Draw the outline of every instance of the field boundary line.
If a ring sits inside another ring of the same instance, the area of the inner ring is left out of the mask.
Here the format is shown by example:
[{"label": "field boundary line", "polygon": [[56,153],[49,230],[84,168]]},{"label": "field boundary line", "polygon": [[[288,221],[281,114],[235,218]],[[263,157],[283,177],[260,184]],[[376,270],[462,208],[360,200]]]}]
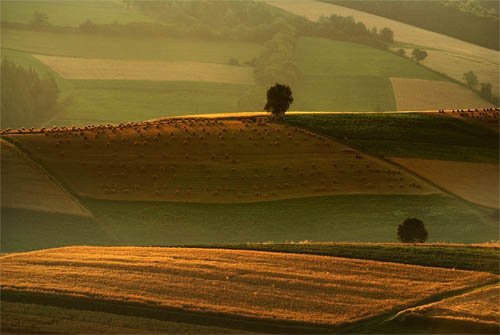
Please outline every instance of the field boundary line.
[{"label": "field boundary line", "polygon": [[[379,158],[387,163],[397,167],[403,170],[409,174],[429,184],[434,187],[442,193],[451,197],[453,197],[466,202],[473,205],[488,209],[493,209],[489,207],[471,202],[455,194],[450,192],[446,189],[438,185],[424,177],[393,161],[388,158],[388,157],[370,154],[372,156]],[[297,127],[311,132],[316,133],[329,139],[337,141],[353,148],[362,152],[366,154],[364,150],[357,145],[344,142],[342,139],[338,139],[319,130],[313,130],[312,128],[302,125],[301,126],[293,124],[289,125]]]},{"label": "field boundary line", "polygon": [[340,333],[345,334],[356,333],[354,332],[369,329],[374,325],[389,322],[393,322],[395,317],[400,313],[406,310],[426,305],[464,294],[493,285],[498,284],[499,278],[491,279],[477,284],[473,286],[457,290],[453,290],[436,294],[423,299],[409,306],[403,308],[398,311],[393,310],[367,320],[361,320],[340,330]]},{"label": "field boundary line", "polygon": [[1,300],[13,302],[26,303],[60,307],[79,310],[85,310],[103,312],[109,312],[114,314],[130,316],[138,316],[157,320],[172,321],[209,326],[217,326],[237,330],[282,334],[286,333],[303,334],[329,334],[337,330],[339,326],[303,322],[290,320],[266,319],[226,313],[208,312],[184,310],[180,308],[150,305],[144,303],[106,298],[91,297],[82,295],[58,294],[6,288],[1,288]]},{"label": "field boundary line", "polygon": [[94,216],[87,208],[83,206],[76,195],[75,195],[47,169],[38,161],[29,154],[21,145],[11,138],[5,136],[1,136],[0,138],[16,148],[19,152],[22,155],[32,164],[48,177],[48,178],[60,188],[62,192],[66,194],[82,211],[86,215],[74,215],[77,216],[88,217],[93,218]]}]

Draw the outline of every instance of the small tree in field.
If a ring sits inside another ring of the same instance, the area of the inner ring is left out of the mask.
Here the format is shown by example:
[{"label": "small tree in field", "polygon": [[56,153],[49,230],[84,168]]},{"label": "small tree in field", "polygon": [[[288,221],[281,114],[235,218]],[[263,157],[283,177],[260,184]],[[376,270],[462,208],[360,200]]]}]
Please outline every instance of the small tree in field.
[{"label": "small tree in field", "polygon": [[416,48],[412,51],[412,58],[418,62],[419,62],[425,59],[428,55],[426,51]]},{"label": "small tree in field", "polygon": [[426,241],[428,237],[428,233],[422,221],[416,218],[407,218],[404,222],[399,225],[397,230],[398,240],[404,243],[422,243]]},{"label": "small tree in field", "polygon": [[293,100],[292,92],[289,86],[277,83],[267,90],[267,102],[264,108],[266,111],[271,112],[275,117],[281,118],[288,109]]},{"label": "small tree in field", "polygon": [[478,79],[474,72],[473,71],[469,71],[465,73],[464,73],[463,77],[470,88],[473,88],[477,86],[478,84]]}]

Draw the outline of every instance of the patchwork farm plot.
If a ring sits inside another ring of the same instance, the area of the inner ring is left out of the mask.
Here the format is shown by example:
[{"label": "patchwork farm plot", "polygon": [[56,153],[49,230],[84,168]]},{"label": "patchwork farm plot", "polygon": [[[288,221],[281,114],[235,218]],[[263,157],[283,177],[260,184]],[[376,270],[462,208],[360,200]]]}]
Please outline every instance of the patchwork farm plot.
[{"label": "patchwork farm plot", "polygon": [[[79,247],[70,247],[3,256],[0,260],[2,267],[2,297],[10,296],[12,300],[29,291],[32,304],[44,299],[72,301],[72,306],[76,307],[85,301],[92,301],[111,308],[118,313],[123,305],[132,304],[137,307],[153,307],[158,312],[168,310],[180,313],[203,313],[208,323],[215,314],[217,320],[244,317],[255,322],[300,322],[304,325],[334,327],[361,320],[416,304],[434,296],[492,282],[498,278],[492,274],[369,261],[320,256],[212,249],[154,248],[142,248],[122,247],[117,248]],[[253,327],[248,321],[245,327]]]},{"label": "patchwork farm plot", "polygon": [[436,189],[388,163],[366,155],[347,146],[295,127],[269,122],[264,119],[253,121],[249,119],[233,120],[189,119],[169,119],[159,122],[133,123],[117,125],[77,127],[30,130],[5,134],[39,160],[55,175],[80,196],[100,199],[119,200],[202,202],[250,202],[324,195],[345,194],[425,194],[440,193]]},{"label": "patchwork farm plot", "polygon": [[1,192],[1,208],[17,208],[81,216],[88,216],[91,214],[81,206],[77,200],[75,199],[36,164],[27,157],[14,146],[4,140],[0,140],[1,170],[1,179],[2,183]]},{"label": "patchwork farm plot", "polygon": [[[429,56],[422,63],[430,68],[445,74],[464,83],[463,74],[472,70],[482,82],[488,82],[492,84],[493,92],[497,92],[499,87],[499,68],[498,51],[478,46],[444,35],[436,33],[413,26],[364,12],[336,5],[313,0],[285,1],[268,0],[267,3],[298,15],[304,16],[310,20],[316,21],[322,16],[337,15],[353,17],[357,21],[361,21],[368,27],[375,27],[379,30],[385,27],[391,28],[394,32],[394,37],[396,41],[410,44],[412,47],[419,46],[428,51]],[[401,47],[397,46],[396,50]]]}]

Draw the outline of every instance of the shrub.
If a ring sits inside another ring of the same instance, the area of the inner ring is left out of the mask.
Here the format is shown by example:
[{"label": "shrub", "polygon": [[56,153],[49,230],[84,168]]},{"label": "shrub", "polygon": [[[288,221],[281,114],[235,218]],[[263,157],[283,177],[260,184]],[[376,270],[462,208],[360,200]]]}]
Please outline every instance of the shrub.
[{"label": "shrub", "polygon": [[428,237],[428,233],[422,221],[416,218],[408,218],[402,222],[398,227],[397,234],[398,240],[404,243],[422,243],[426,241]]}]

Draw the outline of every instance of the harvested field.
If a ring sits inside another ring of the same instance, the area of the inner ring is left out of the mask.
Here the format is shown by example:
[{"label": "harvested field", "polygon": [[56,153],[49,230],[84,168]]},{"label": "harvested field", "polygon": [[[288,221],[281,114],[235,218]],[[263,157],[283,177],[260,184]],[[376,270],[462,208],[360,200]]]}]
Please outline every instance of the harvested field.
[{"label": "harvested field", "polygon": [[457,84],[449,82],[418,79],[400,78],[390,78],[396,100],[397,110],[426,110],[447,109],[492,107],[493,105],[483,100],[475,93]]},{"label": "harvested field", "polygon": [[345,7],[312,0],[284,1],[266,0],[267,3],[315,21],[321,17],[333,14],[344,16],[351,16],[357,21],[363,22],[366,27],[375,27],[379,30],[385,27],[391,28],[394,32],[394,36],[397,41],[413,45],[420,46],[428,51],[429,56],[421,63],[431,68],[462,82],[464,73],[472,70],[478,77],[480,82],[490,82],[493,87],[493,92],[497,92],[499,88],[499,64],[498,51],[485,48],[450,37],[396,21]]},{"label": "harvested field", "polygon": [[485,206],[495,208],[499,207],[499,164],[477,163],[433,160],[410,158],[397,158],[391,158],[391,160],[399,164],[445,189],[468,201]]},{"label": "harvested field", "polygon": [[251,202],[325,195],[348,194],[431,194],[439,191],[391,164],[376,158],[368,156],[339,143],[294,127],[264,121],[243,120],[172,119],[154,123],[132,123],[125,125],[59,129],[7,135],[24,147],[76,193],[85,197],[114,200],[204,202],[213,203]]},{"label": "harvested field", "polygon": [[20,151],[13,145],[3,140],[0,140],[1,168],[1,179],[2,183],[1,192],[1,208],[20,208],[47,212],[58,213],[82,216],[90,216],[91,214],[75,199],[34,162]]},{"label": "harvested field", "polygon": [[3,296],[25,291],[33,297],[75,298],[73,308],[83,299],[112,303],[119,309],[120,304],[134,304],[141,306],[152,306],[156,311],[166,309],[186,312],[203,313],[208,316],[217,313],[218,317],[246,317],[254,320],[295,321],[321,326],[336,326],[365,319],[411,305],[433,296],[494,281],[498,277],[492,274],[369,261],[320,256],[209,249],[106,247],[70,247],[3,256],[0,260],[2,268],[1,284]]},{"label": "harvested field", "polygon": [[481,333],[487,333],[498,334],[500,330],[500,309],[499,305],[500,293],[500,285],[496,285],[476,290],[462,295],[456,296],[433,303],[409,309],[399,313],[396,318],[398,321],[405,322],[412,321],[422,323],[429,323],[448,327],[455,325],[455,327],[460,328],[459,332],[466,332],[474,330],[481,330]]},{"label": "harvested field", "polygon": [[170,62],[164,61],[125,60],[113,59],[81,58],[38,55],[32,55],[37,59],[48,66],[62,77],[66,79],[95,80],[139,80],[162,81],[183,81],[206,82],[228,83],[235,84],[253,84],[253,77],[252,68],[248,67],[233,66],[222,64],[187,61]]}]

